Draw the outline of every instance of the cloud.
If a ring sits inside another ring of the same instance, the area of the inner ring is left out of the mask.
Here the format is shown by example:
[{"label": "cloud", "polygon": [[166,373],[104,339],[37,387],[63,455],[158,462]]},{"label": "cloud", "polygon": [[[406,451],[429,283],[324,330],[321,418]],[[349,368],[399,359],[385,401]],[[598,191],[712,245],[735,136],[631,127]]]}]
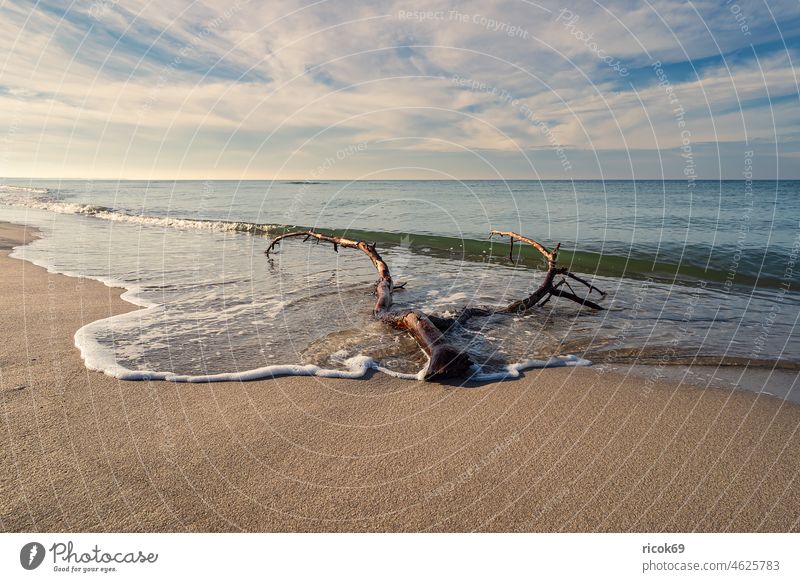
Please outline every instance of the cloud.
[{"label": "cloud", "polygon": [[[158,2],[77,1],[68,8],[51,1],[4,5],[0,29],[0,107],[5,135],[2,175],[144,177],[303,177],[327,156],[350,143],[371,142],[370,152],[336,169],[338,178],[419,163],[476,178],[476,166],[490,178],[495,171],[474,161],[488,159],[516,177],[533,177],[532,161],[539,161],[543,177],[592,177],[630,171],[619,163],[620,151],[652,168],[685,140],[675,112],[677,98],[693,144],[735,157],[748,143],[773,144],[773,156],[791,161],[798,157],[798,57],[800,14],[796,2],[713,2],[619,1],[600,4],[536,2],[526,0],[484,1],[269,2]],[[558,160],[560,148],[576,161],[567,175]],[[659,78],[652,63],[659,62],[666,78]],[[777,174],[784,175],[797,164],[784,164]],[[722,171],[716,161],[707,174]]]}]

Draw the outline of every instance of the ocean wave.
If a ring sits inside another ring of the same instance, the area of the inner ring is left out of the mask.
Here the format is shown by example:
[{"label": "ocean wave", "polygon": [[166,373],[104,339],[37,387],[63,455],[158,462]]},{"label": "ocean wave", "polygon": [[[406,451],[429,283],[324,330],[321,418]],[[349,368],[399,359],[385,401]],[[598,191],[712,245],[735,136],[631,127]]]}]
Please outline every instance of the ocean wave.
[{"label": "ocean wave", "polygon": [[0,193],[18,193],[41,194],[47,194],[51,191],[46,188],[25,187],[21,186],[5,185],[0,185]]},{"label": "ocean wave", "polygon": [[[589,250],[572,250],[563,245],[559,255],[559,263],[572,271],[609,277],[652,281],[669,284],[693,284],[699,281],[723,284],[748,291],[754,288],[779,288],[786,267],[777,246],[761,258],[739,257],[735,281],[731,280],[729,261],[720,263],[724,268],[716,268],[709,260],[709,248],[681,245],[671,248],[666,243],[654,249],[642,244],[636,247],[607,243],[601,252]],[[29,188],[14,186],[0,186],[0,201],[6,204],[65,214],[83,215],[105,220],[158,227],[267,236],[293,230],[306,230],[307,226],[137,214],[118,209],[74,202],[55,200],[47,188]],[[352,229],[344,231],[318,227],[316,231],[325,234],[345,234],[348,238],[371,241],[429,256],[474,262],[496,261],[508,263],[508,243],[503,241],[452,237],[432,234]],[[520,268],[538,268],[542,258],[533,248],[526,245],[516,245],[513,266]],[[737,251],[718,244],[713,251],[721,257],[733,257]]]},{"label": "ocean wave", "polygon": [[[11,205],[63,214],[82,215],[110,221],[160,227],[193,230],[204,230],[216,232],[232,232],[257,235],[267,235],[274,229],[274,225],[232,221],[183,218],[135,214],[103,206],[53,200],[38,196],[7,196],[1,199],[5,203]],[[12,193],[45,194],[49,192],[42,189],[21,189],[5,191]]]}]

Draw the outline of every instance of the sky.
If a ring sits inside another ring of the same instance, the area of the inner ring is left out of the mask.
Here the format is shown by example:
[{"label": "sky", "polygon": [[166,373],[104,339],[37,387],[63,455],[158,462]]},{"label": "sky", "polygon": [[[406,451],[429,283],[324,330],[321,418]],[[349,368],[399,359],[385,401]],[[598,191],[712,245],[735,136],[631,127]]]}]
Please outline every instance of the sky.
[{"label": "sky", "polygon": [[796,0],[534,2],[526,0],[436,1],[251,1],[0,0],[0,177],[123,179],[738,179],[800,179],[800,3]]}]

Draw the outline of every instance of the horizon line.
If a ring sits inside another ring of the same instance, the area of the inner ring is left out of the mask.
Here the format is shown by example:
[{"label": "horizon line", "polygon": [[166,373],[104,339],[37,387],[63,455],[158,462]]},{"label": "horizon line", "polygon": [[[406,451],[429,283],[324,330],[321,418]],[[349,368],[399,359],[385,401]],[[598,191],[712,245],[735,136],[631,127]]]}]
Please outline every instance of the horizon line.
[{"label": "horizon line", "polygon": [[[303,178],[216,178],[212,177],[194,178],[135,178],[49,177],[10,176],[0,178],[0,185],[7,180],[79,181],[83,182],[100,181],[108,182],[113,181],[188,182],[201,182],[205,181],[226,182],[294,182],[312,185],[334,182],[474,182],[478,181],[487,182],[555,182],[588,181],[602,182],[621,181],[631,182],[640,181],[689,182],[686,178],[664,178],[660,177],[630,178],[492,178],[451,178],[445,179],[423,178],[385,178],[381,179],[337,178],[314,180]],[[772,178],[697,178],[691,182],[767,182],[800,181],[800,177],[788,178],[782,176]]]}]

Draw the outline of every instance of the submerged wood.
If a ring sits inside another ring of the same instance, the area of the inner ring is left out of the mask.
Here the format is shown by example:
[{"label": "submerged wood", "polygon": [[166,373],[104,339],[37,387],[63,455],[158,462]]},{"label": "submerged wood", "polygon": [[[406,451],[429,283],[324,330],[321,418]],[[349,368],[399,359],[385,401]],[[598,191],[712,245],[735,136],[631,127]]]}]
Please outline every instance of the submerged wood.
[{"label": "submerged wood", "polygon": [[[273,239],[265,252],[269,256],[284,239],[303,237],[304,242],[311,239],[331,243],[336,252],[341,248],[358,249],[369,257],[379,276],[375,289],[376,299],[372,314],[375,318],[395,328],[409,332],[429,357],[429,363],[423,376],[427,380],[465,377],[474,365],[468,354],[454,347],[447,342],[445,335],[456,323],[461,324],[473,317],[482,317],[499,313],[514,314],[522,313],[538,305],[544,305],[553,297],[562,297],[596,310],[602,310],[601,305],[573,293],[567,279],[575,280],[588,288],[590,294],[594,291],[604,297],[605,293],[584,279],[557,265],[557,260],[560,244],[549,250],[539,242],[511,231],[491,231],[490,236],[508,237],[510,241],[509,257],[513,257],[513,245],[516,240],[531,245],[546,258],[547,268],[544,280],[532,294],[499,310],[484,308],[464,307],[455,318],[444,318],[427,314],[417,309],[392,309],[394,289],[403,287],[394,283],[388,266],[378,252],[375,244],[305,230],[285,233]],[[563,289],[566,284],[570,291]]]}]

